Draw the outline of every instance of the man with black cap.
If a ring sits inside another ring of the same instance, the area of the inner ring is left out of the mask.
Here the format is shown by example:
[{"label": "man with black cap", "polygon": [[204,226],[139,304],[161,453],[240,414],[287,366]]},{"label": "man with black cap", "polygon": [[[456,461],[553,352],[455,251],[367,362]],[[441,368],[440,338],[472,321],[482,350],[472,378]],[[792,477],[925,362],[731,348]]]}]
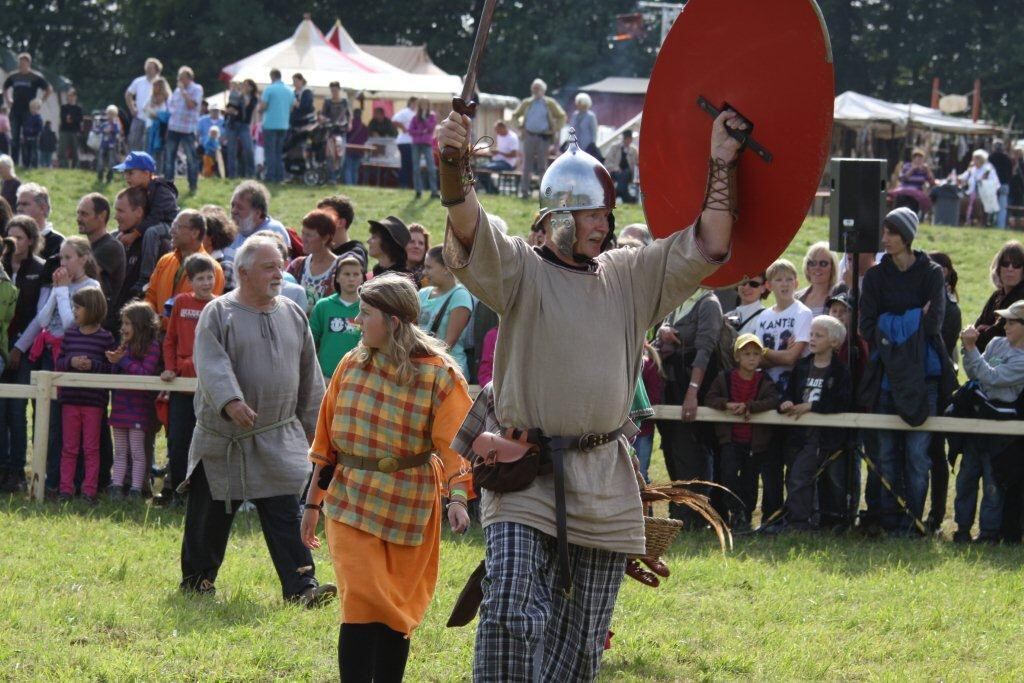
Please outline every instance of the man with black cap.
[{"label": "man with black cap", "polygon": [[[936,413],[939,395],[948,395],[955,380],[952,365],[941,338],[941,328],[946,306],[945,283],[941,267],[932,261],[925,252],[911,249],[918,227],[918,215],[909,208],[901,207],[888,213],[883,222],[882,244],[885,254],[879,264],[865,274],[860,301],[860,328],[872,355],[877,354],[879,362],[869,365],[864,382],[875,413],[898,414],[910,425],[917,426]],[[931,466],[929,453],[930,433],[878,430],[880,475],[899,487],[900,480],[909,511],[918,521],[922,516]],[[888,531],[906,535],[914,527],[911,518],[899,509],[892,492],[883,489],[879,505],[882,525]]]},{"label": "man with black cap", "polygon": [[370,230],[370,237],[367,242],[368,255],[379,262],[372,269],[373,276],[377,276],[387,272],[394,272],[412,275],[407,267],[406,247],[410,240],[410,233],[406,225],[398,218],[394,216],[388,216],[380,220],[369,220]]}]

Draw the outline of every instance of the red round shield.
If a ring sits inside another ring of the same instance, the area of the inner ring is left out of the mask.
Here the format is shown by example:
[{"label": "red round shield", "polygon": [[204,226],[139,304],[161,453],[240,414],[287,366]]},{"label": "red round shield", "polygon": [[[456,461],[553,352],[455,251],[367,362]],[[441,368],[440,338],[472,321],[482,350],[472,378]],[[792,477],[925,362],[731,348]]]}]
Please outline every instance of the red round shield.
[{"label": "red round shield", "polygon": [[643,112],[640,158],[640,180],[646,217],[653,235],[662,238],[695,222],[701,210],[706,186],[712,116],[698,104],[701,99],[714,110],[728,105],[753,123],[752,139],[767,152],[768,162],[752,143],[741,155],[738,170],[739,217],[734,225],[732,258],[702,283],[710,287],[728,286],[760,272],[782,253],[799,229],[814,198],[829,151],[833,117],[834,81],[831,47],[824,21],[815,0],[689,0],[663,44],[650,79]]}]

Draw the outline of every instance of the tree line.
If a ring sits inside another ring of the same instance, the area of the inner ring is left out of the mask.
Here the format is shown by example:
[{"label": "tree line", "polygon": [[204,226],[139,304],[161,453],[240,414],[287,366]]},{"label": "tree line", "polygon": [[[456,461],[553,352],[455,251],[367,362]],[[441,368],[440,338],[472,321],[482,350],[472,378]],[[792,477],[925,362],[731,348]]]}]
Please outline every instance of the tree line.
[{"label": "tree line", "polygon": [[[13,51],[29,50],[39,62],[74,81],[86,106],[99,108],[112,102],[121,103],[123,90],[150,55],[161,59],[169,70],[188,63],[211,94],[221,89],[216,82],[222,67],[290,36],[306,11],[320,28],[327,32],[340,11],[338,3],[316,0],[22,0],[0,21],[0,40]],[[933,75],[940,77],[945,92],[969,93],[975,78],[982,78],[982,116],[1005,123],[1024,118],[1024,17],[1019,0],[964,2],[957,0],[820,0],[830,33],[835,60],[837,93],[850,89],[896,101],[929,102]],[[648,76],[656,57],[659,29],[656,16],[649,17],[644,38],[615,41],[616,16],[635,11],[635,0],[500,0],[479,81],[482,91],[525,97],[534,76],[544,78],[551,88],[566,92],[607,76]],[[425,44],[439,67],[456,75],[464,72],[483,0],[387,0],[347,5],[340,19],[359,44]]]}]

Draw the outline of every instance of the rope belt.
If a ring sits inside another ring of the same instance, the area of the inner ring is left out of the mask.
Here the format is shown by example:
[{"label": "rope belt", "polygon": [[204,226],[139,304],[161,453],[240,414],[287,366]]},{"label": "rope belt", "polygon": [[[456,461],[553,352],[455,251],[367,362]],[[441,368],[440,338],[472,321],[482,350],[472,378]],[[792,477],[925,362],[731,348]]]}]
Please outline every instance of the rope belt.
[{"label": "rope belt", "polygon": [[337,464],[343,467],[371,471],[375,471],[390,474],[401,470],[410,469],[424,465],[430,462],[433,455],[433,451],[430,451],[407,457],[397,457],[389,456],[382,458],[365,457],[342,453],[337,455]]},{"label": "rope belt", "polygon": [[235,435],[224,434],[197,421],[197,427],[207,434],[227,439],[229,443],[226,451],[225,458],[228,475],[226,479],[224,494],[226,512],[231,514],[230,479],[230,466],[233,449],[238,448],[242,457],[240,457],[241,493],[242,500],[246,500],[246,460],[241,449],[241,441],[271,431],[287,426],[299,420],[295,415],[279,421]]}]

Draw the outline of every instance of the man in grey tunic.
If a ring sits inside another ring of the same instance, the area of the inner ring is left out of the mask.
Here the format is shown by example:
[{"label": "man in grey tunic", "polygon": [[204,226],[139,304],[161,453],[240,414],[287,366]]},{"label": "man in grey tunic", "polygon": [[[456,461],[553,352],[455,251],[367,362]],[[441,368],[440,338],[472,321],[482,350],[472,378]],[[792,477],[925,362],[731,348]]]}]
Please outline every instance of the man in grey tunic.
[{"label": "man in grey tunic", "polygon": [[275,242],[259,235],[244,242],[235,259],[239,288],[205,306],[196,329],[194,360],[199,383],[194,403],[197,421],[189,455],[188,497],[181,557],[183,590],[211,594],[223,558],[234,514],[245,499],[254,503],[286,600],[309,606],[318,605],[337,594],[334,585],[317,583],[311,552],[300,542],[300,497],[309,472],[306,457],[325,389],[313,341],[304,313],[296,304],[279,296],[284,264]]},{"label": "man in grey tunic", "polygon": [[[728,257],[733,222],[735,162],[740,146],[725,128],[746,129],[745,121],[726,111],[713,124],[707,195],[697,225],[641,248],[600,251],[610,230],[615,187],[605,167],[573,144],[548,170],[542,181],[540,222],[545,232],[545,244],[535,248],[498,230],[483,211],[471,186],[464,189],[465,198],[449,203],[444,257],[462,284],[502,318],[494,360],[493,389],[497,419],[503,428],[542,431],[555,445],[554,475],[539,476],[526,489],[508,493],[482,491],[481,516],[485,531],[485,574],[473,676],[478,681],[575,681],[595,679],[627,557],[645,554],[643,510],[626,440],[636,431],[627,418],[641,366],[641,353],[645,332],[678,306]],[[469,120],[454,113],[439,126],[439,146],[467,150]],[[556,501],[559,458],[564,466],[564,507]]]}]

